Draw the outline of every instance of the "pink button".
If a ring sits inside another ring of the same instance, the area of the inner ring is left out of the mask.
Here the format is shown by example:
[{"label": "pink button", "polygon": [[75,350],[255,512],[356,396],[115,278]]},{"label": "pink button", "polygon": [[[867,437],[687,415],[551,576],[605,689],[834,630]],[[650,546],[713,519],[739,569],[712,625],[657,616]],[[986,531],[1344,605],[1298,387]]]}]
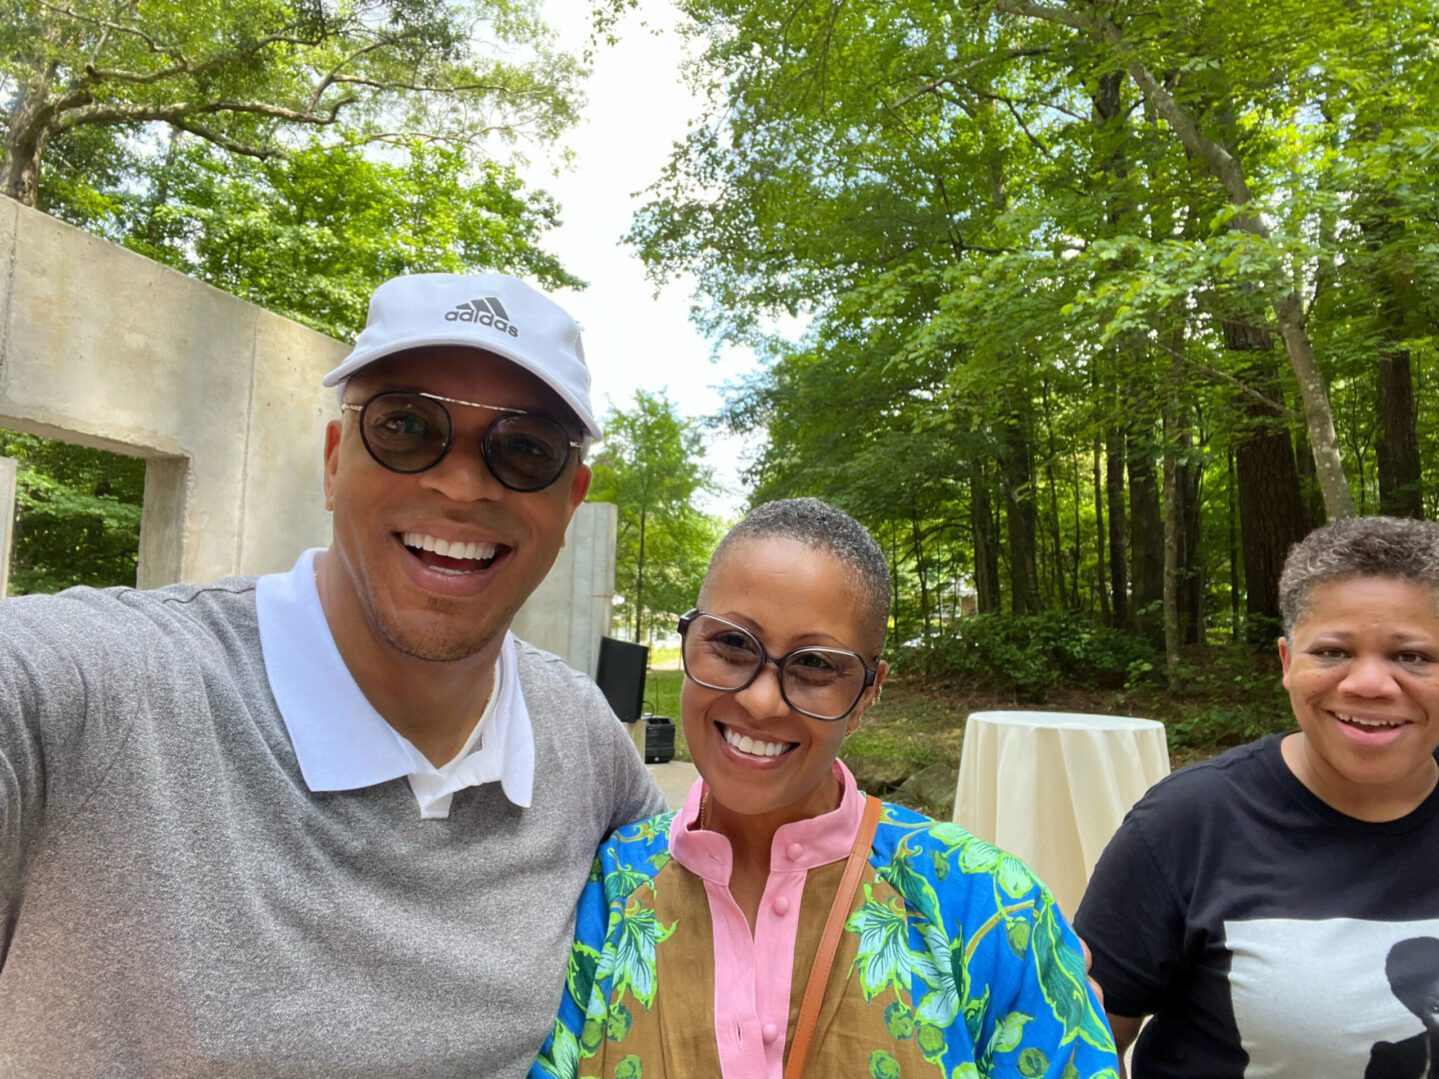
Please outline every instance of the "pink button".
[{"label": "pink button", "polygon": [[762,1038],[765,1045],[769,1045],[774,1043],[778,1036],[779,1032],[777,1025],[773,1023],[765,1023],[762,1027]]},{"label": "pink button", "polygon": [[780,915],[784,915],[789,912],[791,905],[790,900],[786,897],[781,896],[776,899],[773,905],[774,911]]},{"label": "pink button", "polygon": [[800,843],[796,842],[792,842],[788,846],[786,850],[787,857],[793,861],[797,860],[802,856],[804,849]]}]

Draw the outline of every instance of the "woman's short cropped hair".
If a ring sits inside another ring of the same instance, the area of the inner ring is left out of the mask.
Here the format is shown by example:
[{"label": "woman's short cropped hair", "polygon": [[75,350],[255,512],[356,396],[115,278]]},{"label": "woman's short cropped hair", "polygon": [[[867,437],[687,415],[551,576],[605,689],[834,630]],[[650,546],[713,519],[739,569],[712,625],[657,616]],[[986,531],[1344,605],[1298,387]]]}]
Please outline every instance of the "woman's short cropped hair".
[{"label": "woman's short cropped hair", "polygon": [[844,511],[815,498],[794,498],[764,503],[751,511],[724,536],[713,553],[706,576],[711,575],[730,549],[741,542],[771,538],[786,538],[831,555],[851,571],[861,602],[861,610],[867,638],[872,641],[875,657],[882,649],[887,631],[891,590],[889,570],[882,550],[868,529]]},{"label": "woman's short cropped hair", "polygon": [[1339,519],[1317,529],[1291,548],[1280,577],[1279,600],[1286,638],[1292,635],[1294,629],[1307,615],[1315,586],[1357,577],[1375,577],[1403,579],[1432,590],[1439,605],[1439,523],[1411,519],[1378,516]]}]

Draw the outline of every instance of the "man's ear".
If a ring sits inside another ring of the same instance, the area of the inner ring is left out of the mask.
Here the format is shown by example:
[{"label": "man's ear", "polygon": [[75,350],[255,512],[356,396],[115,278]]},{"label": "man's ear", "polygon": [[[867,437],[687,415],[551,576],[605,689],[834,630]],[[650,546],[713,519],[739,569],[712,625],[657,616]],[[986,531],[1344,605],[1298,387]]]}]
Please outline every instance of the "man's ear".
[{"label": "man's ear", "polygon": [[324,487],[325,507],[328,511],[333,510],[333,498],[334,478],[338,467],[339,449],[342,428],[340,420],[332,420],[326,426],[324,446]]},{"label": "man's ear", "polygon": [[571,486],[569,494],[569,505],[572,513],[585,498],[592,480],[592,472],[589,466],[581,462],[577,467],[571,481]]}]

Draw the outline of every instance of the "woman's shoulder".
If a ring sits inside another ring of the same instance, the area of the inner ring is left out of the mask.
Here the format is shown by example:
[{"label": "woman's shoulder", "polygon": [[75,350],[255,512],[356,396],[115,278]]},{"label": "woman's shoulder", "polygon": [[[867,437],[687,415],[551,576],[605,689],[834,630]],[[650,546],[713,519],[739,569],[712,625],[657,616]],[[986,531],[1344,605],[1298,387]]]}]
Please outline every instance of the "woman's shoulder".
[{"label": "woman's shoulder", "polygon": [[902,806],[885,803],[873,848],[878,875],[896,886],[903,896],[918,890],[926,895],[933,894],[938,901],[961,902],[972,896],[989,903],[999,891],[1013,899],[1049,894],[1023,860],[970,833],[958,823],[936,820]]},{"label": "woman's shoulder", "polygon": [[1156,824],[1199,824],[1216,814],[1222,816],[1255,799],[1264,797],[1284,782],[1284,769],[1279,746],[1284,734],[1274,734],[1230,749],[1214,757],[1185,766],[1156,783],[1131,810],[1131,816]]}]

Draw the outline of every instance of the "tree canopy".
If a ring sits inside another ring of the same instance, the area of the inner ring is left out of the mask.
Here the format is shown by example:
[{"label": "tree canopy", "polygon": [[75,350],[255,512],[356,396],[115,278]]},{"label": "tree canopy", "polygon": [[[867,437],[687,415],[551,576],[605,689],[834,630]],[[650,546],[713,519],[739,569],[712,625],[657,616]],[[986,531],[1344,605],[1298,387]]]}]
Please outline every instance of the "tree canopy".
[{"label": "tree canopy", "polygon": [[[730,427],[769,439],[751,475],[757,497],[819,493],[857,512],[892,549],[900,599],[895,616],[912,628],[935,621],[936,584],[962,576],[984,610],[1069,607],[1177,644],[1202,637],[1208,624],[1270,640],[1278,567],[1289,544],[1324,516],[1376,509],[1422,515],[1434,473],[1433,276],[1439,266],[1432,162],[1439,121],[1434,4],[1387,1],[1357,9],[1334,0],[1108,5],[1000,0],[970,8],[913,2],[681,0],[696,40],[695,78],[712,108],[677,147],[630,234],[656,277],[697,276],[696,321],[715,337],[759,348],[769,364],[730,401]],[[803,340],[784,342],[766,331],[777,316],[807,318]]]},{"label": "tree canopy", "polygon": [[16,0],[0,27],[0,68],[10,89],[0,193],[34,204],[43,163],[57,152],[64,157],[67,138],[93,144],[95,132],[134,132],[145,124],[160,123],[238,155],[269,161],[302,146],[424,141],[473,148],[485,139],[529,133],[548,140],[574,120],[579,69],[575,59],[555,50],[532,0],[265,0],[261,2],[97,0]]}]

